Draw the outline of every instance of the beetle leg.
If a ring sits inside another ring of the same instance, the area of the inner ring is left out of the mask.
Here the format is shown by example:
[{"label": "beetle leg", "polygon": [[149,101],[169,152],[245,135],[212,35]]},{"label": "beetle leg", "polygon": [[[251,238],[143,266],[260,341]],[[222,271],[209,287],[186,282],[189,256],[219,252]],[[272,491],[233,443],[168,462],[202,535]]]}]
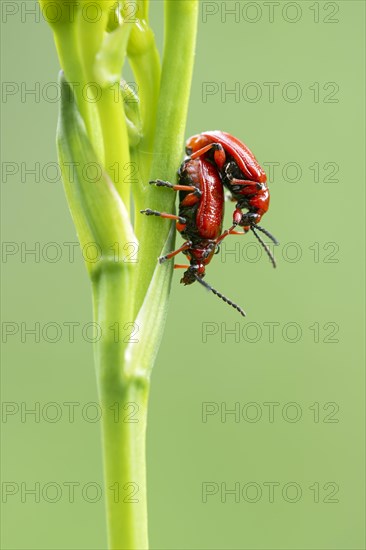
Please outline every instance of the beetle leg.
[{"label": "beetle leg", "polygon": [[233,223],[232,227],[226,230],[216,239],[215,243],[216,245],[218,244],[231,233],[232,235],[236,228],[239,224],[242,218],[242,211],[239,207],[234,210],[233,217]]},{"label": "beetle leg", "polygon": [[229,184],[232,186],[237,186],[237,192],[238,192],[242,195],[249,195],[256,194],[258,190],[259,191],[264,189],[264,188],[263,184],[249,180],[242,180],[235,178],[231,178],[233,179],[229,179]]},{"label": "beetle leg", "polygon": [[200,196],[199,196],[195,193],[188,193],[185,198],[180,202],[180,206],[191,206],[195,204],[200,201]]},{"label": "beetle leg", "polygon": [[188,249],[192,246],[192,242],[190,241],[186,241],[188,242],[183,243],[183,245],[178,249],[169,253],[166,255],[159,258],[159,262],[160,264],[172,258],[181,252],[182,252]]},{"label": "beetle leg", "polygon": [[232,177],[234,178],[228,178],[231,185],[238,185],[254,187],[254,186],[259,190],[263,189],[265,187],[263,184],[250,180],[244,180],[236,178]]},{"label": "beetle leg", "polygon": [[225,238],[229,235],[233,233],[231,232],[234,231],[237,225],[238,224],[234,224],[232,227],[226,230],[216,239],[215,244],[216,246]]},{"label": "beetle leg", "polygon": [[242,235],[246,234],[247,231],[249,231],[250,227],[243,227],[244,231],[242,232],[235,231],[241,220],[243,215],[242,211],[240,208],[236,208],[233,214],[233,223],[232,227],[222,233],[216,240],[216,245],[222,241],[226,236],[231,235]]},{"label": "beetle leg", "polygon": [[152,215],[157,216],[168,219],[177,220],[179,223],[184,224],[186,223],[186,219],[182,217],[175,215],[157,211],[149,209],[144,209],[146,210],[141,210],[140,213],[147,215]]},{"label": "beetle leg", "polygon": [[[228,163],[225,168],[225,175],[227,179],[229,184],[233,186],[240,186],[240,193],[243,194],[252,194],[257,191],[265,189],[265,185],[259,182],[251,180],[241,179],[235,176],[235,166],[233,167],[233,163]],[[247,189],[244,188],[247,187]]]},{"label": "beetle leg", "polygon": [[190,155],[190,159],[195,159],[203,155],[209,151],[214,149],[214,159],[216,164],[221,171],[226,161],[226,156],[225,151],[222,145],[218,143],[210,143],[210,144],[196,151]]},{"label": "beetle leg", "polygon": [[148,183],[150,184],[154,184],[158,187],[166,187],[171,189],[175,191],[189,191],[194,192],[200,195],[202,195],[200,191],[197,187],[188,185],[174,185],[166,181],[157,179],[158,180],[152,180]]},{"label": "beetle leg", "polygon": [[190,266],[189,265],[175,264],[174,267],[174,269],[189,269]]},{"label": "beetle leg", "polygon": [[241,209],[237,206],[233,213],[233,223],[235,226],[240,224],[240,223],[242,219],[243,214]]}]

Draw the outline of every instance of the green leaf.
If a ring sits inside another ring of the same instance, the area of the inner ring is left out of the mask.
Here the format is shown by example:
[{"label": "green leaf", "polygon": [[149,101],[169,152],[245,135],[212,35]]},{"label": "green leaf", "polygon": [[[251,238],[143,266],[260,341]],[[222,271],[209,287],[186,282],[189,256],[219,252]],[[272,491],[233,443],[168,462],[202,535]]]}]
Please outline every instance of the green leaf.
[{"label": "green leaf", "polygon": [[[69,85],[61,72],[60,81],[61,85],[61,109],[57,133],[57,138],[59,161],[63,176],[64,186],[71,214],[75,224],[81,246],[84,247],[93,243],[97,248],[101,260],[116,262],[115,251],[118,243],[120,251],[128,243],[137,243],[125,206],[111,180],[104,169],[100,164],[87,136],[84,123],[78,111],[74,96]],[[95,259],[90,261],[86,258],[87,265],[90,270],[96,266]]]},{"label": "green leaf", "polygon": [[[168,308],[172,274],[171,265],[167,262],[162,264],[157,263],[151,282],[149,286],[142,305],[135,322],[138,328],[137,341],[129,343],[125,351],[125,357],[124,372],[127,378],[130,377],[137,380],[144,380],[149,379],[159,348],[161,340],[163,335]],[[167,253],[171,248],[176,227],[172,226],[163,249],[163,254]]]}]

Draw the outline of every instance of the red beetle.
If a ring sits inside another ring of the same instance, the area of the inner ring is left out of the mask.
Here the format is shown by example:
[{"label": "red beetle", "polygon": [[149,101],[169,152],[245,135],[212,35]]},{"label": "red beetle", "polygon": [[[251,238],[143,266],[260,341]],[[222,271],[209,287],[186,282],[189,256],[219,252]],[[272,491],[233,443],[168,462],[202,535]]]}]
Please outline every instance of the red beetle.
[{"label": "red beetle", "polygon": [[[217,131],[208,131],[188,138],[186,145],[186,152],[193,159],[204,157],[215,163],[219,171],[223,183],[229,190],[233,200],[237,202],[233,217],[233,226],[227,231],[232,234],[242,234],[235,231],[236,226],[242,226],[245,233],[251,229],[266,251],[274,267],[276,265],[272,253],[259,236],[256,230],[261,231],[272,240],[274,244],[278,244],[277,240],[266,230],[258,225],[262,217],[269,209],[270,196],[266,181],[266,175],[253,154],[247,146],[236,138],[225,132]],[[244,208],[249,210],[245,213],[241,212]]]},{"label": "red beetle", "polygon": [[173,267],[186,269],[180,283],[188,285],[197,281],[245,316],[245,312],[237,305],[216,290],[203,280],[206,267],[210,262],[217,249],[218,245],[230,232],[226,231],[222,234],[222,229],[224,210],[224,192],[222,183],[219,175],[216,166],[202,156],[197,158],[184,160],[178,172],[178,184],[174,185],[162,180],[154,180],[149,183],[161,187],[166,187],[179,192],[180,203],[178,216],[149,209],[142,210],[141,213],[176,220],[176,227],[186,241],[181,247],[158,259],[160,263],[170,259],[182,252],[186,255],[191,265],[177,265]]}]

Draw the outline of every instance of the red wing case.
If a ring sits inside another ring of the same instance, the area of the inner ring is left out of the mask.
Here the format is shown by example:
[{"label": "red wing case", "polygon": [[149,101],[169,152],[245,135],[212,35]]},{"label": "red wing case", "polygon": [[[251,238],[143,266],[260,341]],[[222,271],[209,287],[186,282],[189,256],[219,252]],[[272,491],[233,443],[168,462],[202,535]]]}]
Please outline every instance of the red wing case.
[{"label": "red wing case", "polygon": [[207,138],[208,142],[213,142],[220,143],[226,152],[233,157],[241,171],[249,178],[260,183],[265,183],[267,179],[264,171],[259,164],[250,149],[242,142],[240,140],[225,132],[219,131],[208,131],[201,134],[201,135]]},{"label": "red wing case", "polygon": [[196,221],[198,231],[201,237],[205,239],[216,239],[221,233],[224,210],[224,192],[221,180],[216,169],[211,163],[204,159],[200,159],[199,166],[199,186],[202,194],[200,204],[197,212]]}]

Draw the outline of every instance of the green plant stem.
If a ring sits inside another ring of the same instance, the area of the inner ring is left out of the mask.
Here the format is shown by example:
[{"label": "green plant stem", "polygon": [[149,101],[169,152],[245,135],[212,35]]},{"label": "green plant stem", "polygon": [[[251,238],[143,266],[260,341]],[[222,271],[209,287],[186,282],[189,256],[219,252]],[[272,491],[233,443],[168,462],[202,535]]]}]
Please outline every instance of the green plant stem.
[{"label": "green plant stem", "polygon": [[[108,532],[108,546],[110,550],[146,550],[148,545],[147,503],[146,486],[146,452],[145,448],[148,398],[149,386],[142,384],[138,381],[130,380],[120,392],[109,391],[101,394],[101,405],[103,413],[108,418],[103,420],[102,430],[105,470],[105,478]],[[119,407],[123,412],[120,416],[119,423],[108,417],[111,413],[110,408],[115,408],[117,403]],[[137,411],[138,418],[133,418],[137,423],[124,422],[122,417],[131,413],[131,409]]]},{"label": "green plant stem", "polygon": [[[68,79],[82,84],[76,88],[77,106],[73,95],[66,101],[67,82],[63,81],[62,105],[58,133],[59,158],[70,208],[82,245],[93,242],[99,246],[101,257],[97,264],[86,261],[92,283],[94,319],[102,334],[95,347],[95,356],[99,396],[102,409],[102,432],[109,546],[110,550],[144,550],[148,548],[145,446],[149,380],[162,335],[167,313],[173,262],[161,266],[157,264],[157,256],[170,250],[173,245],[175,230],[167,221],[136,215],[134,233],[127,211],[129,204],[128,188],[121,183],[122,171],[129,159],[128,135],[122,107],[106,84],[106,79],[98,80],[104,69],[112,71],[116,68],[105,34],[108,19],[107,8],[113,4],[112,0],[98,0],[103,9],[103,17],[95,27],[79,17],[74,28],[54,30],[60,58]],[[173,211],[175,194],[166,190],[157,190],[146,184],[149,177],[173,180],[181,158],[193,65],[199,0],[165,0],[165,38],[163,66],[160,85],[160,65],[153,35],[146,22],[139,27],[135,42],[131,40],[129,55],[140,87],[143,134],[142,142],[135,148],[140,180],[146,185],[136,193],[136,206]],[[129,263],[113,256],[115,244],[122,246],[129,242],[137,243],[138,238],[140,246],[137,264]],[[104,96],[95,104],[83,98],[82,85],[100,81]],[[96,160],[107,164],[99,180],[91,183],[85,176],[83,168]],[[139,0],[140,11],[147,19],[148,1]],[[76,164],[75,177],[70,178],[67,167]],[[123,55],[115,60],[122,64],[125,49],[115,49]],[[137,415],[125,417],[131,406]],[[114,173],[116,161],[119,169],[118,182]],[[101,72],[95,69],[99,59]]]},{"label": "green plant stem", "polygon": [[125,300],[130,292],[130,280],[133,275],[131,267],[110,264],[101,268],[99,272],[93,279],[94,320],[100,326],[102,335],[96,346],[96,364],[99,393],[102,410],[102,429],[109,546],[111,550],[143,550],[148,549],[145,447],[145,439],[149,385],[148,379],[140,374],[127,376],[123,368],[127,342],[131,336],[131,312],[133,300]]},{"label": "green plant stem", "polygon": [[[150,179],[158,178],[171,181],[175,180],[177,168],[180,164],[187,114],[194,59],[198,11],[198,0],[165,0],[165,38],[163,63],[154,148],[157,152],[154,156],[150,175]],[[157,258],[161,252],[162,244],[166,239],[171,225],[165,220],[157,218],[153,219],[140,215],[136,217],[135,231],[140,243],[139,255],[141,259],[138,277],[138,286],[144,296],[156,266]],[[158,210],[171,212],[174,208],[175,194],[168,190],[152,188],[145,193],[143,206]]]}]

